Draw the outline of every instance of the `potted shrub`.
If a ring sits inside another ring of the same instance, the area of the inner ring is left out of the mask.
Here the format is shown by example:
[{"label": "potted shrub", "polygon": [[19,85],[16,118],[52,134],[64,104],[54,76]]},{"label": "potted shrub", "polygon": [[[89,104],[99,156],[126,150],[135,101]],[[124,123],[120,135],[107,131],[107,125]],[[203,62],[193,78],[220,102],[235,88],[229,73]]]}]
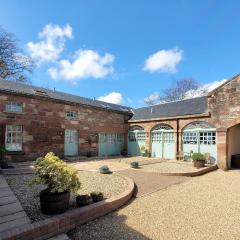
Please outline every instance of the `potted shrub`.
[{"label": "potted shrub", "polygon": [[192,155],[192,159],[194,163],[194,167],[199,168],[200,168],[204,167],[205,163],[206,159],[205,161],[205,156],[203,154],[199,153],[193,153]]},{"label": "potted shrub", "polygon": [[93,202],[98,202],[103,200],[103,193],[101,192],[91,192],[90,196],[91,196]]},{"label": "potted shrub", "polygon": [[108,166],[106,165],[103,166],[99,168],[99,172],[103,174],[107,174],[111,173],[111,172]]},{"label": "potted shrub", "polygon": [[139,163],[136,161],[134,161],[130,163],[131,168],[135,168],[135,169],[139,168]]},{"label": "potted shrub", "polygon": [[76,198],[76,202],[77,206],[81,207],[84,206],[88,205],[90,204],[92,199],[91,196],[87,195],[78,195]]},{"label": "potted shrub", "polygon": [[67,210],[69,205],[70,193],[75,192],[80,188],[80,183],[77,175],[77,171],[70,167],[63,161],[56,156],[51,152],[44,157],[39,157],[34,163],[35,173],[35,177],[32,182],[32,184],[42,184],[46,185],[46,189],[40,192],[40,201],[41,209],[44,214],[58,214],[63,212]]},{"label": "potted shrub", "polygon": [[141,146],[140,150],[141,152],[141,156],[145,156],[146,151],[145,146]]},{"label": "potted shrub", "polygon": [[122,156],[127,157],[128,154],[126,149],[122,149],[124,150],[121,150],[121,154]]}]

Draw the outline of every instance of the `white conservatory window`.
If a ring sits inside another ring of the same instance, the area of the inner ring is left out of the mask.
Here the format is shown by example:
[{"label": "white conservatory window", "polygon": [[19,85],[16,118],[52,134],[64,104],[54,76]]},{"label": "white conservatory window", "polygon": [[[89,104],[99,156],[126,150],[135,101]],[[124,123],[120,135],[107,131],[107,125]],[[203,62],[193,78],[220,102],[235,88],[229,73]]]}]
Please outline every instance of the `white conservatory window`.
[{"label": "white conservatory window", "polygon": [[7,112],[14,112],[18,113],[22,112],[23,106],[22,108],[22,103],[14,102],[9,102],[6,104],[6,108],[5,108]]},{"label": "white conservatory window", "polygon": [[22,126],[14,125],[7,125],[6,128],[5,145],[6,149],[9,151],[21,151],[22,149]]}]

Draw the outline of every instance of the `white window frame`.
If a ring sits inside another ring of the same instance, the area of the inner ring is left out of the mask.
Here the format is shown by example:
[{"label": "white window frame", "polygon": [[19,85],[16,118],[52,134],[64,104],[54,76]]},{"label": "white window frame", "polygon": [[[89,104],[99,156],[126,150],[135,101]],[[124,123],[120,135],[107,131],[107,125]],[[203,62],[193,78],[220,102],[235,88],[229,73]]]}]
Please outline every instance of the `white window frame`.
[{"label": "white window frame", "polygon": [[9,151],[22,151],[23,133],[23,129],[21,125],[6,125],[5,138],[5,148]]},{"label": "white window frame", "polygon": [[74,120],[78,119],[78,111],[67,111],[66,114],[66,118],[70,120]]},{"label": "white window frame", "polygon": [[22,113],[23,109],[23,104],[18,102],[10,101],[12,102],[7,102],[5,106],[5,108],[6,112],[21,113]]}]

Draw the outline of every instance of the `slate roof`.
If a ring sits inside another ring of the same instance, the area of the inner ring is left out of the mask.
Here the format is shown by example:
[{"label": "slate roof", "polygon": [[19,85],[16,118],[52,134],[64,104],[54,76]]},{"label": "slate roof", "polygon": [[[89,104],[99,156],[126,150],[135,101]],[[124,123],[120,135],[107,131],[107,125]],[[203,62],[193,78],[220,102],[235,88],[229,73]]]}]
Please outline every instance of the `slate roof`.
[{"label": "slate roof", "polygon": [[191,115],[207,113],[208,109],[207,100],[207,96],[203,96],[205,97],[200,97],[189,99],[178,101],[160,104],[155,105],[147,107],[138,108],[133,110],[134,115],[133,116],[130,120],[130,121],[135,120],[144,120],[157,118],[174,117],[178,116]]},{"label": "slate roof", "polygon": [[121,112],[128,114],[132,114],[132,112],[131,108],[119,105],[108,103],[101,101],[83,97],[78,96],[69,94],[63,92],[55,91],[43,88],[25,84],[19,83],[18,83],[11,81],[0,80],[0,91],[8,92],[18,94],[30,96],[40,96],[46,98],[60,101],[68,103],[74,103],[84,105],[91,106],[108,110],[116,111]]}]

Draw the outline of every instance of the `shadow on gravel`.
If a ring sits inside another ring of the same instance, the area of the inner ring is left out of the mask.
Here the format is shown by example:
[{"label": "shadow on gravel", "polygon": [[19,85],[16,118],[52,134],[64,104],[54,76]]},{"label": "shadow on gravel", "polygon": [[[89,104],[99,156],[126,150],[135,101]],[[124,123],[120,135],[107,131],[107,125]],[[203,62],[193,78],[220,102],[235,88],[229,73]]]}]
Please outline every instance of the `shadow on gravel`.
[{"label": "shadow on gravel", "polygon": [[68,236],[73,240],[94,240],[92,239],[99,240],[109,240],[107,239],[116,240],[150,240],[150,239],[139,232],[126,225],[126,221],[127,217],[123,215],[118,216],[115,212],[104,217],[95,220],[84,225],[80,226],[73,230],[69,232],[68,231]]}]

